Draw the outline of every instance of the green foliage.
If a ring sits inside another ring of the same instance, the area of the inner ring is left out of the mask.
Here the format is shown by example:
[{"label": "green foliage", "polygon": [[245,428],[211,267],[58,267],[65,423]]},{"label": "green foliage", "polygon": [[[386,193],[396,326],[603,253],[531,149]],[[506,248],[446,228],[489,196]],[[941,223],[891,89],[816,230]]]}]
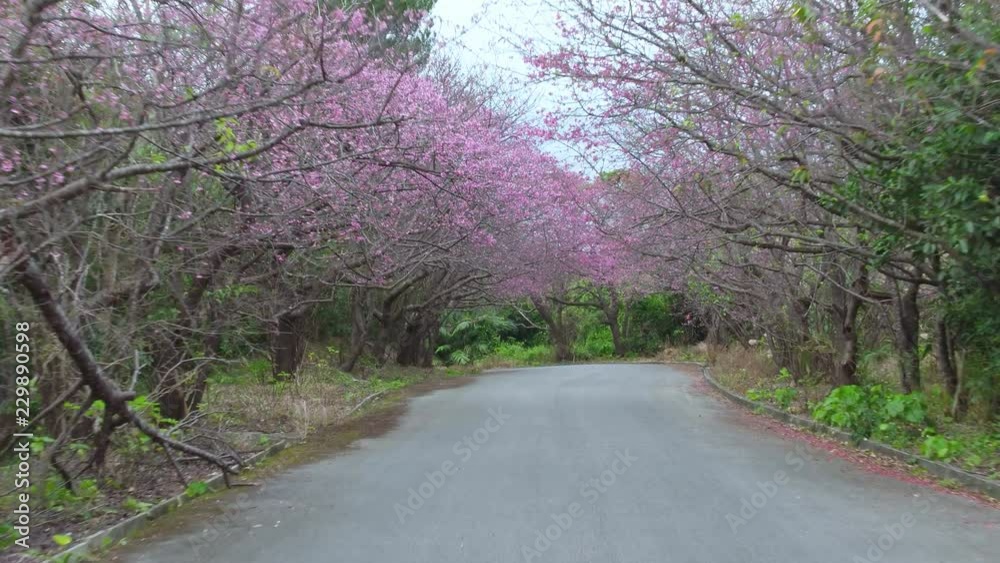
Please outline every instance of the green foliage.
[{"label": "green foliage", "polygon": [[921,451],[926,457],[947,462],[951,461],[961,453],[963,447],[960,441],[931,433],[928,433],[921,446]]},{"label": "green foliage", "polygon": [[753,401],[774,403],[775,405],[784,410],[788,410],[791,405],[794,401],[798,393],[796,389],[789,387],[780,387],[773,390],[750,388],[746,394],[747,398]]},{"label": "green foliage", "polygon": [[615,351],[610,327],[606,325],[600,325],[578,338],[573,347],[573,354],[576,360],[589,360],[612,357]]},{"label": "green foliage", "polygon": [[185,490],[185,495],[191,498],[196,498],[204,495],[210,492],[208,484],[203,481],[197,480],[199,481],[191,481]]},{"label": "green foliage", "polygon": [[625,342],[628,352],[641,356],[652,356],[660,352],[666,344],[677,346],[695,343],[702,338],[697,327],[685,325],[680,294],[666,293],[657,293],[629,302],[624,315],[624,322],[626,334]]},{"label": "green foliage", "polygon": [[956,343],[963,351],[963,385],[973,405],[979,405],[981,418],[988,419],[1000,393],[1000,295],[972,282],[953,287],[952,296],[941,304],[942,313],[955,333]]},{"label": "green foliage", "polygon": [[968,469],[985,471],[994,479],[1000,478],[1000,423],[996,423],[992,432],[983,432],[961,437],[963,465]]},{"label": "green foliage", "polygon": [[141,501],[130,496],[123,501],[122,506],[126,511],[133,513],[140,513],[149,509],[153,505],[150,503]]},{"label": "green foliage", "polygon": [[147,395],[140,395],[128,402],[129,406],[138,413],[149,419],[160,426],[173,425],[177,424],[177,421],[161,415],[159,403],[150,399]]},{"label": "green foliage", "polygon": [[149,436],[135,429],[129,429],[119,433],[116,437],[116,445],[121,456],[127,460],[134,460],[141,459],[153,452],[155,445]]},{"label": "green foliage", "polygon": [[30,447],[32,454],[36,455],[40,455],[48,445],[54,443],[56,439],[43,435],[35,435],[32,439],[29,447]]},{"label": "green foliage", "polygon": [[[548,340],[547,331],[540,328],[545,324],[533,307],[525,307],[521,310],[511,307],[454,313],[446,317],[440,330],[436,357],[445,365],[470,365],[489,357],[501,361],[527,365],[552,361],[551,348],[542,344]],[[652,356],[660,352],[667,342],[687,343],[698,339],[697,328],[683,325],[680,309],[680,296],[675,294],[654,294],[622,303],[619,321],[623,344],[628,355]],[[614,357],[615,349],[611,329],[603,312],[592,306],[563,306],[561,313],[568,334],[572,336],[572,355],[576,360],[587,361]],[[583,285],[588,291],[602,291]]]},{"label": "green foliage", "polygon": [[17,537],[13,525],[9,522],[0,522],[0,549],[6,549],[13,545]]},{"label": "green foliage", "polygon": [[400,377],[385,379],[376,377],[371,379],[373,389],[377,392],[381,391],[398,390],[407,386],[411,381],[406,378]]},{"label": "green foliage", "polygon": [[52,536],[53,542],[60,547],[68,545],[72,542],[72,538],[70,535],[62,534],[56,534]]},{"label": "green foliage", "polygon": [[206,292],[206,297],[215,301],[221,303],[237,299],[241,297],[258,295],[260,292],[260,288],[254,285],[240,284],[233,284],[226,286],[217,288]]},{"label": "green foliage", "polygon": [[793,380],[790,371],[786,368],[782,368],[777,376],[778,386],[773,389],[764,389],[752,388],[747,390],[746,395],[749,400],[760,402],[768,402],[774,404],[783,410],[788,410],[798,396],[798,390],[787,385]]},{"label": "green foliage", "polygon": [[316,342],[328,343],[336,339],[346,338],[350,336],[352,324],[351,317],[351,300],[350,289],[336,289],[335,299],[330,302],[318,304],[312,311],[310,316],[315,332],[312,336]]},{"label": "green foliage", "polygon": [[84,501],[90,501],[96,499],[100,494],[96,479],[83,479],[77,485],[77,492],[76,494],[78,498]]},{"label": "green foliage", "polygon": [[[864,65],[885,74],[880,80],[893,81],[900,87],[895,116],[886,126],[884,141],[869,148],[883,156],[856,171],[837,191],[845,200],[887,220],[872,222],[865,238],[876,252],[884,256],[908,255],[936,270],[942,296],[939,312],[946,318],[965,357],[964,377],[970,398],[987,418],[1000,392],[1000,262],[997,258],[1000,241],[1000,198],[996,163],[1000,158],[1000,115],[995,102],[1000,96],[1000,83],[993,78],[994,53],[973,42],[956,41],[952,30],[927,24],[918,34],[918,43],[924,51],[905,64],[893,68],[876,48]],[[994,12],[987,4],[971,3],[962,5],[969,14],[963,19],[983,37],[1000,37]],[[828,200],[825,205],[836,214],[864,221],[845,204]],[[874,6],[870,19],[882,16]]]},{"label": "green foliage", "polygon": [[451,315],[442,326],[439,332],[440,344],[436,350],[436,356],[446,364],[467,365],[492,353],[503,339],[513,334],[517,327],[513,320],[497,311],[489,310],[477,313],[459,313]]},{"label": "green foliage", "polygon": [[531,346],[527,346],[519,342],[509,341],[499,343],[493,355],[494,358],[503,362],[518,365],[538,365],[553,362],[554,354],[552,347],[546,344],[540,344]]},{"label": "green foliage", "polygon": [[920,452],[928,458],[961,465],[968,470],[987,475],[994,479],[1000,475],[1000,423],[986,429],[974,427],[953,425],[939,431],[929,428],[924,431],[919,444]]},{"label": "green foliage", "polygon": [[781,387],[773,391],[773,400],[782,409],[787,410],[791,405],[797,395],[797,390],[789,387]]},{"label": "green foliage", "polygon": [[267,358],[246,359],[239,363],[224,365],[216,369],[210,376],[209,381],[213,384],[219,385],[245,383],[258,383],[269,382],[273,376],[271,361]]},{"label": "green foliage", "polygon": [[83,479],[77,482],[74,490],[67,486],[62,477],[56,474],[48,474],[44,481],[33,482],[30,487],[32,498],[39,506],[56,513],[77,513],[85,517],[90,517],[90,512],[103,498],[97,483],[96,479]]},{"label": "green foliage", "polygon": [[879,384],[869,387],[850,385],[836,388],[813,410],[813,417],[819,421],[849,431],[856,440],[873,437],[895,441],[902,435],[919,431],[927,424],[927,413],[922,394],[902,394],[892,393]]}]

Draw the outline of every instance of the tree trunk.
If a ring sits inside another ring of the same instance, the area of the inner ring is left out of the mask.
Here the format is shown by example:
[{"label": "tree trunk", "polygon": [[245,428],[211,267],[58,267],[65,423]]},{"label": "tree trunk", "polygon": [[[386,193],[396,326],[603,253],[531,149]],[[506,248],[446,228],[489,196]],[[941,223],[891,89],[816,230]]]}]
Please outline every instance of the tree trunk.
[{"label": "tree trunk", "polygon": [[420,362],[423,354],[422,346],[425,342],[425,328],[421,317],[419,315],[417,318],[404,323],[405,326],[401,332],[398,352],[396,356],[396,362],[401,366],[415,366]]},{"label": "tree trunk", "polygon": [[710,311],[708,315],[707,324],[707,333],[705,339],[705,343],[711,347],[721,346],[725,344],[728,338],[722,315],[714,311]]},{"label": "tree trunk", "polygon": [[280,315],[276,321],[276,325],[272,335],[272,373],[275,379],[294,379],[303,359],[305,350],[305,312],[301,310],[297,310]]},{"label": "tree trunk", "polygon": [[811,373],[814,369],[815,361],[810,343],[811,335],[809,316],[812,306],[812,297],[792,299],[791,310],[794,317],[793,321],[797,327],[792,346],[792,356],[790,368],[793,382],[797,384],[801,378]]},{"label": "tree trunk", "polygon": [[831,305],[830,309],[833,331],[832,338],[834,346],[833,365],[833,383],[837,386],[857,384],[857,367],[858,337],[856,324],[862,301],[861,296],[868,292],[868,276],[862,265],[848,291],[844,264],[834,263],[829,271],[831,282]]},{"label": "tree trunk", "polygon": [[943,380],[946,387],[947,391],[951,397],[955,397],[958,390],[959,383],[958,374],[955,365],[953,352],[950,339],[950,335],[946,321],[942,318],[937,321],[936,325],[934,345],[934,350],[938,371]]},{"label": "tree trunk", "polygon": [[616,318],[614,322],[609,322],[614,348],[614,355],[617,357],[624,357],[626,354],[626,349],[621,334],[619,325]]},{"label": "tree trunk", "polygon": [[834,366],[833,383],[837,386],[850,385],[854,385],[858,383],[856,375],[857,365],[856,358],[858,346],[857,335],[852,325],[843,324],[842,331],[836,338],[836,349],[834,361]]},{"label": "tree trunk", "polygon": [[185,369],[184,362],[185,354],[181,349],[183,342],[176,332],[170,331],[156,331],[151,349],[153,372],[156,378],[156,384],[154,395],[158,395],[159,412],[162,416],[175,420],[183,420],[189,413],[184,388],[184,379]]},{"label": "tree trunk", "polygon": [[[964,354],[960,353],[954,353],[953,357],[955,361],[954,364],[957,377],[957,383],[955,392],[952,399],[951,415],[953,419],[960,420],[964,417],[968,409],[968,390],[966,386],[965,373],[963,369],[964,363]],[[951,341],[952,350],[954,351],[954,341]]]},{"label": "tree trunk", "polygon": [[352,327],[349,348],[346,354],[342,359],[340,369],[346,372],[351,372],[355,369],[357,361],[360,359],[364,349],[367,333],[367,321],[365,315],[365,296],[364,291],[360,288],[356,288],[352,291],[351,302],[351,317]]},{"label": "tree trunk", "polygon": [[618,292],[613,288],[609,290],[610,297],[603,309],[607,323],[610,329],[612,337],[614,349],[614,353],[616,357],[623,357],[627,354],[619,323],[620,303]]},{"label": "tree trunk", "polygon": [[905,290],[901,291],[897,288],[895,300],[897,321],[896,342],[900,357],[901,369],[901,384],[904,391],[908,393],[921,390],[919,343],[919,313],[918,302],[919,284],[907,282]]},{"label": "tree trunk", "polygon": [[952,409],[952,417],[957,420],[963,417],[967,408],[966,394],[962,388],[951,333],[944,318],[939,318],[935,325],[934,352],[938,371],[953,402]]},{"label": "tree trunk", "polygon": [[546,298],[532,297],[531,301],[548,327],[550,339],[555,351],[555,361],[559,362],[571,360],[571,347],[569,341],[568,333],[560,316],[546,303]]},{"label": "tree trunk", "polygon": [[432,368],[437,347],[438,338],[440,329],[440,319],[438,313],[427,317],[425,321],[426,325],[426,342],[423,357],[421,361],[421,366],[425,368]]},{"label": "tree trunk", "polygon": [[[208,378],[210,371],[210,363],[206,362],[199,366],[195,382],[191,389],[188,391],[186,401],[189,408],[194,409],[198,408],[204,397],[208,383]],[[214,324],[214,312],[210,308],[209,315],[212,320],[212,327],[204,339],[204,343],[207,356],[217,356],[222,342],[221,338]]]}]

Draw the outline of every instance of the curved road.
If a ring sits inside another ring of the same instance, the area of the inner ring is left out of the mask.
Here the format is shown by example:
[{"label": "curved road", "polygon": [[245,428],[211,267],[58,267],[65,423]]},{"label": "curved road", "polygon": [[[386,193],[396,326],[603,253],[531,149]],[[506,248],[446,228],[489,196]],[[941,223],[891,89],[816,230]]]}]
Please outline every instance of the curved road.
[{"label": "curved road", "polygon": [[748,419],[731,405],[693,390],[695,378],[665,366],[631,364],[555,367],[506,371],[475,379],[471,384],[415,398],[397,428],[378,438],[361,440],[346,452],[281,473],[260,489],[227,496],[224,509],[195,524],[164,532],[112,554],[115,561],[178,563],[369,562],[374,563],[525,562],[717,563],[1000,562],[1000,512],[961,498],[874,474],[744,423]]}]

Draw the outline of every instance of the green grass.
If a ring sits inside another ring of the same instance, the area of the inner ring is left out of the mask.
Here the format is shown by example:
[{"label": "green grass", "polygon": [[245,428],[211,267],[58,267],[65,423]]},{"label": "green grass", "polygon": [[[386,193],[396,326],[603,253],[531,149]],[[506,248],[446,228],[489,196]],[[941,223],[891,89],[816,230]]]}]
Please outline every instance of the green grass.
[{"label": "green grass", "polygon": [[501,342],[493,353],[482,361],[481,365],[489,367],[500,367],[535,366],[553,363],[555,355],[552,347],[547,344],[528,346],[518,342]]}]

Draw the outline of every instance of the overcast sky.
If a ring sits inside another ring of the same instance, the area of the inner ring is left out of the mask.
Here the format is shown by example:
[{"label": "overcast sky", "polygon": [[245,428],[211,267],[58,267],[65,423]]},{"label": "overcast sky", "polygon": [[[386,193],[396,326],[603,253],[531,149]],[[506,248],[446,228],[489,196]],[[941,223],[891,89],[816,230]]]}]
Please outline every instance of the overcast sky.
[{"label": "overcast sky", "polygon": [[451,51],[469,66],[483,65],[498,73],[522,77],[530,70],[514,46],[518,41],[518,36],[535,38],[554,35],[554,30],[551,25],[551,15],[541,1],[529,0],[438,0],[432,11],[438,36],[448,44]]},{"label": "overcast sky", "polygon": [[[511,92],[523,98],[532,100],[535,111],[540,114],[558,108],[559,86],[551,84],[529,84],[528,78],[533,69],[525,62],[518,48],[526,38],[540,43],[558,39],[559,35],[554,25],[554,11],[548,4],[554,0],[438,0],[431,13],[435,20],[435,31],[449,53],[463,63],[466,68],[479,70],[488,75],[499,78],[512,86]],[[555,143],[550,143],[542,148],[576,168],[580,166],[573,151]]]}]

